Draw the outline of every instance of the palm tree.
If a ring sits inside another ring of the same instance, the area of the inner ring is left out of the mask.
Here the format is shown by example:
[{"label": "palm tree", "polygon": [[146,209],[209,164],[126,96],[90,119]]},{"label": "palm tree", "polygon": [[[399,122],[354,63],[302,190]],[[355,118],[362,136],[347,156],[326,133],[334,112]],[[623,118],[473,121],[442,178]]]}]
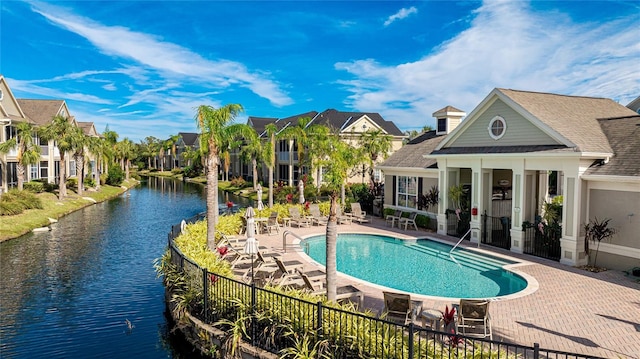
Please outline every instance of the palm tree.
[{"label": "palm tree", "polygon": [[386,134],[381,130],[373,130],[362,133],[359,142],[360,147],[366,156],[367,165],[371,184],[375,184],[374,175],[374,171],[373,169],[376,162],[381,155],[384,160],[388,157],[388,154],[392,147],[392,137]]},{"label": "palm tree", "polygon": [[84,170],[85,152],[85,148],[88,144],[89,141],[87,136],[84,133],[80,127],[74,127],[70,135],[70,140],[72,143],[72,147],[74,151],[73,156],[75,160],[77,181],[77,194],[81,196],[83,195],[84,183],[84,178],[83,174]]},{"label": "palm tree", "polygon": [[272,122],[265,127],[266,134],[268,138],[269,144],[265,149],[265,157],[267,161],[269,186],[268,193],[268,206],[269,208],[273,207],[273,194],[275,159],[275,154],[276,136],[277,130],[276,126]]},{"label": "palm tree", "polygon": [[115,131],[110,131],[108,124],[104,130],[103,135],[105,142],[105,152],[104,150],[106,160],[104,164],[105,164],[104,173],[108,173],[109,165],[115,162],[116,158],[116,148],[117,140],[119,136]]},{"label": "palm tree", "polygon": [[97,178],[95,178],[95,185],[97,190],[101,189],[100,188],[100,184],[101,178],[100,179],[101,170],[103,159],[106,155],[106,142],[104,138],[98,137],[88,137],[88,141],[87,146],[89,152],[95,156],[95,171],[97,175]]},{"label": "palm tree", "polygon": [[24,186],[25,168],[30,165],[38,163],[40,159],[41,148],[33,140],[33,135],[34,129],[32,125],[26,122],[20,122],[16,124],[17,136],[6,141],[0,144],[0,153],[7,153],[11,150],[17,147],[17,153],[16,157],[17,161],[17,182],[18,190],[23,190]]},{"label": "palm tree", "polygon": [[295,125],[286,127],[287,128],[282,129],[278,136],[279,139],[291,140],[295,140],[297,145],[298,162],[300,173],[302,176],[305,160],[305,147],[307,144],[310,133],[312,130],[308,126],[312,119],[308,117],[298,118],[298,121]]},{"label": "palm tree", "polygon": [[323,158],[318,163],[327,170],[323,178],[330,192],[330,209],[329,218],[326,230],[326,272],[327,294],[328,300],[336,300],[337,278],[336,249],[337,237],[337,218],[338,198],[342,187],[347,178],[347,173],[357,152],[352,146],[341,140],[335,133],[319,139],[317,149],[322,149]]},{"label": "palm tree", "polygon": [[197,125],[201,132],[200,140],[202,145],[201,150],[206,153],[207,185],[207,193],[206,197],[207,207],[207,245],[210,250],[214,251],[216,247],[215,236],[215,228],[217,224],[218,216],[218,176],[219,156],[222,150],[221,146],[232,138],[251,138],[255,136],[255,132],[248,124],[234,124],[232,123],[235,118],[243,109],[240,104],[230,104],[217,108],[207,105],[202,105],[198,107],[195,118]]},{"label": "palm tree", "polygon": [[177,166],[175,166],[176,153],[177,149],[176,144],[180,137],[179,135],[171,135],[164,143],[166,150],[166,151],[169,155],[170,159],[170,169],[172,169]]},{"label": "palm tree", "polygon": [[244,161],[248,162],[250,161],[252,166],[253,188],[255,190],[257,189],[258,177],[258,160],[264,159],[264,151],[262,143],[258,140],[259,141],[245,141],[245,143],[241,150],[241,153]]},{"label": "palm tree", "polygon": [[136,153],[135,149],[135,145],[132,141],[125,137],[122,141],[118,142],[116,147],[117,149],[118,157],[120,158],[121,164],[125,173],[125,178],[127,181],[130,177],[130,165],[131,159],[135,157]]},{"label": "palm tree", "polygon": [[60,168],[59,191],[59,200],[61,200],[67,195],[66,186],[67,173],[65,156],[66,152],[73,150],[73,138],[74,127],[71,122],[67,118],[57,114],[53,119],[51,123],[45,126],[41,129],[41,133],[44,138],[50,140],[55,140],[60,154]]}]

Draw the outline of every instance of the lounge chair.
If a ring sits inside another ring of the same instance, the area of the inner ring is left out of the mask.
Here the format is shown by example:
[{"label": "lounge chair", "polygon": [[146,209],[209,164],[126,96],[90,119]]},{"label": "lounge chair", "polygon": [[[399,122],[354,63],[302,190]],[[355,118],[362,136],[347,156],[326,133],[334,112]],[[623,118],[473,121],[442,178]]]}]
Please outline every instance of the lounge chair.
[{"label": "lounge chair", "polygon": [[311,225],[311,221],[309,218],[301,216],[300,212],[298,207],[294,206],[290,206],[289,209],[290,223],[295,224],[299,227],[308,227]]},{"label": "lounge chair", "polygon": [[[290,261],[287,263],[283,262],[280,258],[274,257],[273,259],[279,269],[281,273],[280,277],[277,279],[276,284],[283,286],[292,284],[298,287],[305,285],[301,280],[296,280],[300,271],[301,271],[303,267],[303,263],[297,261]],[[297,262],[292,265],[292,262]]]},{"label": "lounge chair", "polygon": [[268,218],[266,223],[264,225],[264,229],[268,234],[269,235],[273,234],[274,229],[276,233],[279,233],[278,214],[278,212],[273,211]]},{"label": "lounge chair", "polygon": [[395,210],[394,214],[390,214],[385,217],[386,223],[391,225],[390,226],[393,228],[396,222],[400,223],[399,222],[402,217],[402,211],[400,210]]},{"label": "lounge chair", "polygon": [[318,204],[311,204],[309,207],[309,211],[311,215],[312,224],[315,224],[319,226],[326,226],[328,222],[328,217],[321,214]]},{"label": "lounge chair", "polygon": [[367,218],[367,213],[361,209],[361,206],[359,202],[355,202],[351,203],[351,215],[352,219],[360,223],[368,223],[369,221]]},{"label": "lounge chair", "polygon": [[[350,285],[344,285],[336,288],[336,300],[341,301],[339,300],[349,299],[354,296],[358,298],[358,304],[361,309],[363,305],[364,296],[362,292],[354,286]],[[300,277],[301,276],[305,285],[305,289],[309,291],[311,294],[320,295],[326,295],[326,289],[323,281],[312,281],[306,273],[300,273]]]},{"label": "lounge chair", "polygon": [[384,310],[386,319],[403,325],[415,321],[419,312],[421,311],[422,305],[422,301],[413,301],[409,294],[389,292],[383,291],[385,309]]},{"label": "lounge chair", "polygon": [[460,301],[458,317],[458,330],[462,335],[474,337],[484,338],[488,337],[492,340],[491,322],[489,312],[489,301],[485,300],[479,300],[461,299]]},{"label": "lounge chair", "polygon": [[418,214],[417,212],[413,212],[408,216],[410,217],[404,217],[399,219],[398,225],[399,229],[403,224],[404,226],[404,230],[406,231],[409,225],[413,225],[415,230],[417,231],[418,229],[415,220]]},{"label": "lounge chair", "polygon": [[337,217],[337,220],[338,224],[352,224],[352,216],[349,214],[347,214],[342,211],[342,207],[338,204],[336,213]]}]

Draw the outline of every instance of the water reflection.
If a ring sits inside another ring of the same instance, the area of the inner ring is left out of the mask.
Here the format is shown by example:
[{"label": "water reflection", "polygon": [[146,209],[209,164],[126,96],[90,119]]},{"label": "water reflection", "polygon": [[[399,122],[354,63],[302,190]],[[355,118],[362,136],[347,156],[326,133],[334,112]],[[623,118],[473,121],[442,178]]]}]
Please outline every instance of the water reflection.
[{"label": "water reflection", "polygon": [[[161,256],[166,246],[166,237],[171,225],[205,210],[204,186],[159,178],[149,178],[136,188],[115,199],[88,207],[64,217],[47,232],[32,233],[0,244],[0,358],[77,357],[101,357],[172,358],[194,357],[191,351],[182,349],[168,331],[162,283],[156,276],[152,264],[154,259]],[[250,204],[245,199],[230,196],[222,198],[244,205]],[[127,319],[134,326],[130,331],[127,327]]]}]

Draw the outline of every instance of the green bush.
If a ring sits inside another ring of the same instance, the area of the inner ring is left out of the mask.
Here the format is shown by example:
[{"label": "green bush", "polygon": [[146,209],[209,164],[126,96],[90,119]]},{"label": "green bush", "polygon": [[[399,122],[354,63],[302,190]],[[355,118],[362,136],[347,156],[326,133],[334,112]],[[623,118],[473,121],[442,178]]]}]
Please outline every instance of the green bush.
[{"label": "green bush", "polygon": [[88,177],[85,177],[84,182],[85,187],[95,187],[96,184],[94,179],[90,176],[86,176]]},{"label": "green bush", "polygon": [[24,183],[24,189],[30,191],[34,193],[41,193],[45,191],[45,185],[43,182],[37,181],[29,181],[31,182]]},{"label": "green bush", "polygon": [[25,209],[42,209],[43,207],[41,200],[32,192],[27,190],[19,191],[14,188],[0,197],[0,215],[13,215],[22,213]]},{"label": "green bush", "polygon": [[242,188],[246,187],[247,183],[242,177],[234,177],[230,182],[231,187]]},{"label": "green bush", "polygon": [[176,167],[171,170],[171,173],[175,175],[182,174],[183,172],[184,171],[180,168]]},{"label": "green bush", "polygon": [[66,182],[67,189],[68,188],[78,189],[77,188],[77,179],[75,178],[68,178]]},{"label": "green bush", "polygon": [[184,168],[184,176],[188,177],[189,178],[193,178],[198,176],[202,173],[202,169],[201,166],[195,165],[191,166],[188,166]]},{"label": "green bush", "polygon": [[106,184],[113,186],[119,186],[124,180],[125,175],[123,170],[118,166],[111,166],[109,169],[108,174],[106,180]]}]

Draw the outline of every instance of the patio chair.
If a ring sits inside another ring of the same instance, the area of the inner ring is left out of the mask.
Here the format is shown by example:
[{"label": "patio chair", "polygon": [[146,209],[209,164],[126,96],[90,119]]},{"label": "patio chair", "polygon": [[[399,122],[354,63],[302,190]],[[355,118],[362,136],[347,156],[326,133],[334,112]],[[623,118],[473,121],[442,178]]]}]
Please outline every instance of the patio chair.
[{"label": "patio chair", "polygon": [[394,214],[390,214],[385,217],[385,220],[388,225],[389,223],[392,228],[393,228],[395,223],[398,222],[399,224],[399,222],[402,217],[402,211],[400,210],[396,210],[395,209]]},{"label": "patio chair", "polygon": [[311,204],[309,207],[309,211],[311,215],[311,218],[312,224],[315,224],[319,226],[326,226],[328,222],[328,216],[323,216],[320,211],[319,206],[318,204]]},{"label": "patio chair", "polygon": [[[363,305],[364,296],[362,292],[354,286],[350,285],[345,285],[336,288],[336,300],[340,301],[354,297],[354,296],[358,298],[358,304],[361,309]],[[300,277],[301,276],[305,285],[305,289],[309,291],[311,294],[318,295],[326,295],[326,290],[324,281],[312,281],[306,273],[300,273]]]},{"label": "patio chair", "polygon": [[385,318],[390,321],[404,325],[410,322],[414,322],[422,308],[422,301],[412,301],[410,294],[389,292],[383,291],[384,301],[385,309],[384,307]]},{"label": "patio chair", "polygon": [[352,219],[359,222],[360,223],[368,223],[369,221],[367,218],[367,213],[361,209],[361,206],[359,202],[354,202],[352,203],[351,204],[351,213]]},{"label": "patio chair", "polygon": [[290,206],[289,209],[290,223],[295,224],[299,227],[308,227],[311,225],[311,221],[309,218],[301,216],[300,212],[298,207],[294,206]]},{"label": "patio chair", "polygon": [[279,226],[277,218],[278,218],[278,212],[272,211],[265,224],[264,223],[264,228],[265,230],[268,234],[269,235],[273,234],[274,229],[278,234],[279,232]]},{"label": "patio chair", "polygon": [[295,281],[303,267],[303,263],[296,261],[288,261],[287,263],[283,262],[280,258],[274,257],[273,259],[278,267],[281,274],[276,283],[278,285],[284,286],[293,284],[299,287],[304,285],[300,280]]},{"label": "patio chair", "polygon": [[461,334],[466,336],[484,338],[488,337],[492,340],[491,322],[489,312],[489,301],[485,300],[460,299],[458,318],[458,330]]},{"label": "patio chair", "polygon": [[399,229],[403,224],[404,226],[404,230],[406,231],[409,225],[413,225],[415,230],[417,231],[418,229],[415,220],[418,214],[417,212],[413,212],[408,216],[410,217],[403,217],[399,219],[398,225]]},{"label": "patio chair", "polygon": [[339,204],[337,207],[336,216],[337,214],[337,220],[338,224],[352,224],[352,218],[351,214],[347,214],[343,212],[342,208]]}]

